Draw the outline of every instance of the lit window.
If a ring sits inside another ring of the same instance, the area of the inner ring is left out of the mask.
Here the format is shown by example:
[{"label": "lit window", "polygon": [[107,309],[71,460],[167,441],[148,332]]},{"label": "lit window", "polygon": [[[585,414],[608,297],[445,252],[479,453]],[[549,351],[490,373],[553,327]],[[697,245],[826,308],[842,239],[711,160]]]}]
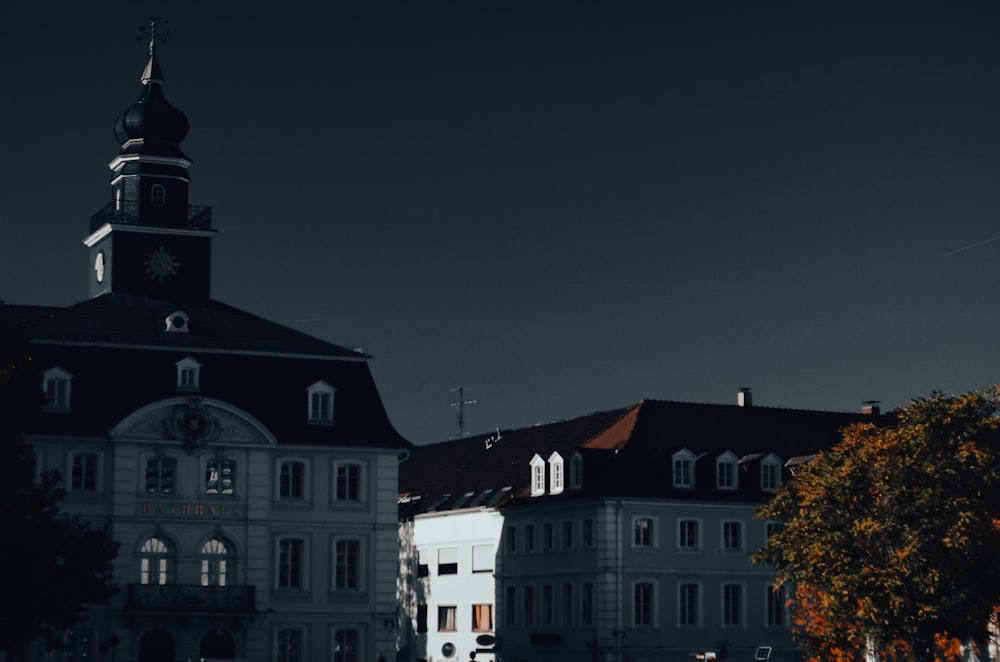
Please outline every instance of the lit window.
[{"label": "lit window", "polygon": [[717,488],[725,490],[735,490],[738,486],[738,471],[737,473],[738,460],[735,455],[727,452],[717,458],[716,463]]},{"label": "lit window", "polygon": [[331,424],[333,421],[333,405],[335,389],[325,382],[320,381],[313,384],[307,388],[308,402],[308,420],[311,423],[322,424]]},{"label": "lit window", "polygon": [[235,468],[236,465],[234,460],[223,458],[215,458],[209,460],[206,465],[206,473],[205,488],[206,494],[211,494],[234,495]]},{"label": "lit window", "polygon": [[161,184],[153,184],[150,191],[150,201],[152,206],[161,207],[166,206],[166,188]]},{"label": "lit window", "polygon": [[637,626],[648,626],[653,624],[653,584],[649,582],[642,582],[634,584],[634,597],[633,624]]},{"label": "lit window", "polygon": [[280,463],[279,474],[279,498],[284,499],[295,499],[299,500],[304,499],[305,491],[304,485],[305,475],[305,466],[303,462],[297,461],[286,461]]},{"label": "lit window", "polygon": [[678,549],[685,550],[691,551],[700,549],[699,521],[692,519],[683,519],[678,521]]},{"label": "lit window", "polygon": [[226,586],[232,570],[232,550],[222,539],[214,538],[207,541],[201,548],[201,586]]},{"label": "lit window", "polygon": [[743,548],[743,534],[742,523],[738,521],[725,521],[722,525],[722,547],[724,551],[741,551]]},{"label": "lit window", "polygon": [[97,492],[97,476],[98,454],[90,452],[81,452],[72,454],[71,475],[70,489],[73,491],[82,491]]},{"label": "lit window", "polygon": [[146,465],[145,482],[145,491],[148,493],[161,493],[170,494],[175,493],[176,459],[169,457],[158,457],[147,459]]},{"label": "lit window", "polygon": [[438,631],[443,632],[452,632],[456,631],[456,618],[457,606],[438,606]]},{"label": "lit window", "polygon": [[564,488],[564,462],[562,456],[557,452],[553,452],[548,459],[550,475],[550,494],[558,494],[562,492]]},{"label": "lit window", "polygon": [[144,585],[167,585],[171,579],[170,575],[172,571],[172,549],[165,540],[157,537],[151,537],[144,542],[139,550],[140,568],[140,583]]},{"label": "lit window", "polygon": [[55,367],[44,372],[42,381],[45,400],[44,410],[48,411],[69,412],[71,399],[71,385],[72,375],[61,368]]},{"label": "lit window", "polygon": [[679,585],[678,598],[678,622],[680,626],[698,626],[700,622],[699,591],[699,585],[692,583],[684,583]]},{"label": "lit window", "polygon": [[536,454],[532,458],[529,464],[531,468],[531,497],[544,495],[545,491],[545,462],[540,456]]},{"label": "lit window", "polygon": [[352,540],[344,540],[336,542],[335,558],[335,588],[339,590],[358,589],[360,580],[359,564],[360,560],[360,542]]},{"label": "lit window", "polygon": [[654,523],[651,518],[643,517],[633,519],[633,526],[633,546],[638,547],[644,547],[648,548],[653,546],[653,527]]},{"label": "lit window", "polygon": [[358,662],[359,658],[359,644],[360,636],[358,630],[350,629],[337,630],[334,636],[334,657],[333,662]]},{"label": "lit window", "polygon": [[302,588],[304,584],[304,551],[305,547],[303,539],[288,538],[278,541],[277,586],[281,588]]},{"label": "lit window", "polygon": [[276,637],[277,641],[277,647],[276,662],[304,662],[303,643],[303,634],[301,630],[284,628],[277,631]]},{"label": "lit window", "polygon": [[360,487],[361,467],[357,464],[342,464],[337,466],[336,473],[336,500],[341,501],[348,500],[357,502],[360,498]]},{"label": "lit window", "polygon": [[723,586],[723,625],[728,626],[738,626],[742,625],[743,602],[743,594],[742,585],[738,584],[727,584]]},{"label": "lit window", "polygon": [[188,357],[176,362],[177,374],[177,390],[192,391],[197,390],[200,386],[200,369],[202,364],[192,358]]},{"label": "lit window", "polygon": [[680,488],[693,488],[695,485],[694,472],[695,456],[685,449],[683,449],[673,455],[673,486]]},{"label": "lit window", "polygon": [[472,630],[475,632],[491,632],[493,629],[493,604],[472,604]]}]

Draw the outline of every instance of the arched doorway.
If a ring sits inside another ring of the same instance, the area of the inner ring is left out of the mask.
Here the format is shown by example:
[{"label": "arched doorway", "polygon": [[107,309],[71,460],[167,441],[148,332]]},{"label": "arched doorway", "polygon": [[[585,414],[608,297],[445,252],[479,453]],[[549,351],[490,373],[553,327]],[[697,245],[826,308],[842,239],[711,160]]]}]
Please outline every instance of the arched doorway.
[{"label": "arched doorway", "polygon": [[152,630],[145,633],[140,639],[139,648],[138,662],[175,662],[174,639],[166,630]]},{"label": "arched doorway", "polygon": [[205,634],[202,638],[200,644],[200,657],[204,658],[227,659],[235,659],[235,643],[233,637],[227,632],[220,630],[214,630]]}]

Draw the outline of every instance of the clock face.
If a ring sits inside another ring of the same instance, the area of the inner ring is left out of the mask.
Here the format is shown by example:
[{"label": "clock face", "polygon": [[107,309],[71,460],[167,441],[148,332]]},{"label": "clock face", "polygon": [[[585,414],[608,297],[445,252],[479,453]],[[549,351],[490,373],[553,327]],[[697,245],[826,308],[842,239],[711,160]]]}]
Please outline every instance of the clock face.
[{"label": "clock face", "polygon": [[164,247],[160,246],[149,253],[145,262],[145,271],[150,278],[161,282],[176,275],[179,265],[177,258],[173,253]]},{"label": "clock face", "polygon": [[104,251],[98,251],[95,257],[94,264],[94,271],[96,279],[98,283],[103,283],[105,275],[105,260]]}]

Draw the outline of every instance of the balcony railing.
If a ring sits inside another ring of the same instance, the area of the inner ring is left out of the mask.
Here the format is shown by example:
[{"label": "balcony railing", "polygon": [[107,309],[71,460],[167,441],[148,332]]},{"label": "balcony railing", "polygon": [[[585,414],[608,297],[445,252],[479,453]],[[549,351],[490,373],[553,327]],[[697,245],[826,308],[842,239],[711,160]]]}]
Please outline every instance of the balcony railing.
[{"label": "balcony railing", "polygon": [[[140,216],[138,203],[132,202],[121,202],[121,207],[116,209],[114,202],[110,202],[100,210],[92,215],[90,221],[91,232],[95,231],[107,223],[141,225],[144,219]],[[190,229],[211,229],[212,211],[210,206],[192,206],[186,208],[185,222],[184,227]],[[145,225],[156,225],[156,218],[145,218]]]},{"label": "balcony railing", "polygon": [[227,586],[161,585],[129,584],[128,589],[128,607],[129,611],[154,612],[178,612],[195,613],[200,612],[223,613],[246,613],[255,611],[255,585]]}]

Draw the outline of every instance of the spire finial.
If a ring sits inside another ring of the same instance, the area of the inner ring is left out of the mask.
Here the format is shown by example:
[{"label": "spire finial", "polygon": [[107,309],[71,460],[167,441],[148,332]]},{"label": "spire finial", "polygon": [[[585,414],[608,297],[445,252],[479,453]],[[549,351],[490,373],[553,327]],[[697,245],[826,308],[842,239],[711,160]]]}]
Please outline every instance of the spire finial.
[{"label": "spire finial", "polygon": [[140,80],[145,85],[151,82],[163,83],[163,74],[159,67],[156,55],[156,49],[157,43],[161,44],[165,43],[172,33],[168,30],[163,29],[168,20],[155,17],[150,17],[148,26],[140,25],[137,30],[137,41],[149,39],[149,60]]}]

